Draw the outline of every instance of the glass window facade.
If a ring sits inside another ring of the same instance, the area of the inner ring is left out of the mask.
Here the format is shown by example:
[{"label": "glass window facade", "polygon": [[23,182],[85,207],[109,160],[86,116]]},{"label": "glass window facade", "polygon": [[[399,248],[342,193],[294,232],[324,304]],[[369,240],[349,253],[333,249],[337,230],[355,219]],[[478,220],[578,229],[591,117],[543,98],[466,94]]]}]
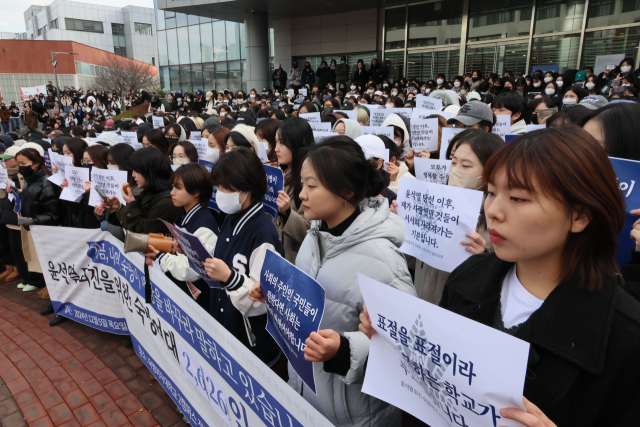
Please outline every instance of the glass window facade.
[{"label": "glass window facade", "polygon": [[103,24],[102,22],[96,21],[83,20],[70,18],[65,18],[65,26],[66,30],[98,33],[104,33]]},{"label": "glass window facade", "polygon": [[112,33],[114,48],[114,53],[123,56],[127,56],[125,38],[124,33],[125,33],[123,24],[111,23]]},{"label": "glass window facade", "polygon": [[[247,90],[245,79],[245,31],[244,24],[160,10],[156,8],[156,22],[158,46],[159,72],[161,84],[166,90],[179,90],[183,92],[194,92],[199,89],[208,90]],[[273,56],[273,31],[270,29],[270,51]]]},{"label": "glass window facade", "polygon": [[474,70],[502,75],[507,70],[517,75],[531,74],[533,68],[547,67],[558,72],[594,65],[598,55],[622,54],[633,59],[638,67],[640,43],[640,0],[495,0],[491,2],[464,0],[410,2],[399,0],[386,1],[383,58],[392,78],[406,77],[426,81],[443,72],[450,81],[457,75]]},{"label": "glass window facade", "polygon": [[152,26],[151,24],[139,23],[134,23],[135,31],[136,34],[149,36],[153,35],[152,32]]}]

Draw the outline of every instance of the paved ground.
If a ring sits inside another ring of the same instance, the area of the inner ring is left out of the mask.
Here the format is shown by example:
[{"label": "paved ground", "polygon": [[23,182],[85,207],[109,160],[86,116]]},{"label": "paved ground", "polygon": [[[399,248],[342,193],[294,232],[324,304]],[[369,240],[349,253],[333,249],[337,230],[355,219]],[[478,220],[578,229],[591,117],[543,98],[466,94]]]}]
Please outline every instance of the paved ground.
[{"label": "paved ground", "polygon": [[38,298],[35,291],[26,293],[16,288],[17,282],[0,282],[0,426],[5,427],[70,427],[74,426],[109,427],[133,426],[140,427],[173,427],[186,426],[171,399],[132,350],[123,346],[121,337],[68,321],[57,327],[49,327],[48,322],[53,315],[43,317],[39,313],[49,302]]}]

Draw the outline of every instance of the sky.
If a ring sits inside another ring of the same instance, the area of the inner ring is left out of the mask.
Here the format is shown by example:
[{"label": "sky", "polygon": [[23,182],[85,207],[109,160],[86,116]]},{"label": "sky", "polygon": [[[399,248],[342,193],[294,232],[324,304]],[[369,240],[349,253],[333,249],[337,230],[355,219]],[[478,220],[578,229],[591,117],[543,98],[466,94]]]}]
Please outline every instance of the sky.
[{"label": "sky", "polygon": [[[23,13],[32,5],[47,5],[53,3],[54,0],[0,0],[0,32],[10,32],[21,33],[26,31]],[[153,8],[153,0],[82,0],[81,3],[108,4],[111,6],[122,7],[130,5]]]}]

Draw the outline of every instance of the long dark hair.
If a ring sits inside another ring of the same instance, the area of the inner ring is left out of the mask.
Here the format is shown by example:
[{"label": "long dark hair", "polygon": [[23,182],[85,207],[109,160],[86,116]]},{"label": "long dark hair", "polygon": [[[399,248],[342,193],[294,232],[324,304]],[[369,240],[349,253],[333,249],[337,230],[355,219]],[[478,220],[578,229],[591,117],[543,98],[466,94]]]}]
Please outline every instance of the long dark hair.
[{"label": "long dark hair", "polygon": [[256,124],[255,131],[256,135],[261,137],[263,139],[267,140],[270,150],[268,154],[268,158],[270,162],[277,162],[277,157],[275,151],[275,146],[276,144],[275,139],[276,135],[279,125],[279,121],[276,119],[267,118],[267,119],[261,121]]},{"label": "long dark hair", "polygon": [[367,197],[376,197],[385,187],[384,179],[379,171],[377,162],[372,159],[366,160],[360,145],[347,136],[341,135],[328,138],[319,143],[310,146],[306,160],[313,169],[319,181],[330,191],[352,204],[356,205]]},{"label": "long dark hair", "polygon": [[638,137],[640,134],[640,106],[636,103],[629,103],[625,102],[607,105],[597,110],[593,117],[589,120],[598,124],[604,135],[604,146],[609,156],[633,160],[640,160],[640,146],[638,143]]},{"label": "long dark hair", "polygon": [[32,148],[26,148],[19,151],[15,156],[23,156],[30,160],[38,166],[38,170],[43,169],[47,175],[51,175],[51,173],[48,169],[45,164],[45,160],[36,149]]},{"label": "long dark hair", "polygon": [[172,174],[173,172],[168,159],[160,150],[154,147],[146,147],[135,151],[129,158],[129,165],[133,171],[140,174],[144,177],[146,184],[143,190],[146,193],[158,193],[172,188]]},{"label": "long dark hair", "polygon": [[156,148],[158,148],[164,155],[168,157],[170,144],[165,136],[164,132],[160,129],[154,129],[142,135],[144,139],[146,137],[148,142]]},{"label": "long dark hair", "polygon": [[315,141],[311,127],[306,119],[292,117],[280,123],[277,131],[280,138],[280,142],[290,150],[292,154],[291,172],[287,173],[285,180],[285,186],[293,189],[294,194],[299,194],[302,187],[300,174],[302,165],[306,156],[308,147],[315,145]]},{"label": "long dark hair", "polygon": [[74,137],[65,141],[63,145],[66,145],[68,150],[72,153],[73,157],[73,166],[78,167],[82,167],[82,160],[83,154],[87,147],[87,143],[82,139],[78,137]]},{"label": "long dark hair", "polygon": [[86,151],[91,159],[95,167],[99,169],[107,169],[107,154],[108,150],[105,146],[98,144],[88,147]]},{"label": "long dark hair", "polygon": [[510,188],[521,188],[537,196],[532,183],[536,182],[540,192],[555,199],[571,212],[577,210],[588,216],[590,222],[582,232],[570,234],[563,249],[560,276],[560,282],[574,280],[579,288],[589,291],[601,290],[606,277],[615,277],[618,273],[615,255],[617,247],[617,234],[622,230],[625,223],[625,211],[623,198],[619,189],[616,175],[604,149],[589,133],[576,127],[563,126],[548,128],[524,134],[499,149],[486,163],[483,173],[483,185],[494,182],[496,174],[506,174],[506,185]]}]

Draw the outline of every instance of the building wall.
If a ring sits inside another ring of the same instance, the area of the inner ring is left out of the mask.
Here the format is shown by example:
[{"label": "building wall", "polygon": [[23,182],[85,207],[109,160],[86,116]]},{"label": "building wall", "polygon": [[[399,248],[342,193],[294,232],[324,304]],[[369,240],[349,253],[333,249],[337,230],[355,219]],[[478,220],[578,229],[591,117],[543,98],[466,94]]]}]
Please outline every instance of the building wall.
[{"label": "building wall", "polygon": [[292,57],[305,56],[323,56],[334,55],[338,59],[342,54],[377,51],[378,8],[372,8],[356,12],[340,13],[315,17],[307,17],[274,21],[273,25],[274,33],[274,64],[281,63],[284,70],[290,70]]},{"label": "building wall", "polygon": [[[51,60],[51,52],[75,52],[79,55],[56,55],[57,66],[56,70],[60,87],[68,86],[88,88],[94,88],[94,77],[76,73],[76,61],[106,67],[108,58],[117,55],[70,41],[4,40],[0,52],[0,94],[7,102],[20,100],[19,87],[31,87],[45,84],[49,81],[55,82]],[[149,75],[157,76],[157,68],[149,65]],[[26,56],[24,52],[30,52]],[[134,60],[124,58],[128,61]]]},{"label": "building wall", "polygon": [[[155,21],[153,9],[134,6],[128,6],[124,8],[62,0],[57,0],[45,7],[31,7],[24,13],[28,38],[36,40],[70,40],[113,53],[115,52],[112,29],[111,24],[124,24],[125,34],[127,57],[157,66]],[[103,22],[103,33],[84,32],[66,29],[65,18],[69,18]],[[152,36],[135,34],[135,23],[152,24]],[[57,20],[57,29],[51,29],[51,22]],[[38,35],[38,29],[44,29],[46,24],[47,30]]]}]

